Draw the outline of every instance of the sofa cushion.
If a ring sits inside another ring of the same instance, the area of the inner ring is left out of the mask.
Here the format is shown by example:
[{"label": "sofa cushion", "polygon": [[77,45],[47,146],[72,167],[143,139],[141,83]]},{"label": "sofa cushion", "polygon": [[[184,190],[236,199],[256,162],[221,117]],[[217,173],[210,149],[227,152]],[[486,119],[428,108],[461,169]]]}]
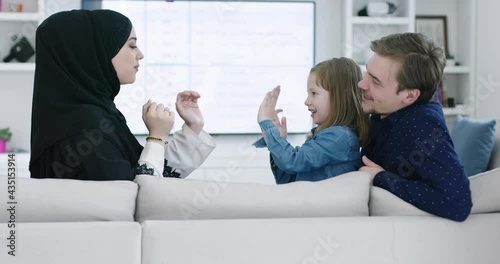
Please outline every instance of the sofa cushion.
[{"label": "sofa cushion", "polygon": [[471,176],[483,172],[487,169],[494,143],[496,120],[481,120],[463,117],[458,115],[454,123],[451,133],[451,137],[453,141],[456,152],[465,169],[466,175]]},{"label": "sofa cushion", "polygon": [[[500,167],[471,177],[469,177],[473,206],[471,212],[473,214],[489,213],[500,212],[500,194],[499,190],[500,184]],[[370,198],[369,207],[371,216],[387,216],[406,215],[410,216],[425,215],[430,215],[430,214],[417,208],[411,204],[406,202],[384,189],[372,186],[370,193]]]},{"label": "sofa cushion", "polygon": [[313,264],[351,263],[396,264],[469,264],[473,263],[488,264],[500,264],[500,214],[471,215],[466,222],[459,223],[436,217],[407,217],[403,216],[383,217],[344,217],[265,219],[242,219],[190,221],[147,221],[143,222],[143,243],[142,264],[182,263],[253,264],[257,263],[288,264],[292,263]]},{"label": "sofa cushion", "polygon": [[[64,223],[18,223],[15,228],[10,228],[5,224],[0,224],[0,231],[2,246],[2,251],[0,255],[0,263],[8,264],[110,264],[114,263],[125,264],[141,264],[141,247],[142,235],[141,224],[134,222],[68,222]],[[12,235],[12,240],[8,239]]]},{"label": "sofa cushion", "polygon": [[342,216],[368,216],[368,203],[370,176],[364,172],[352,172],[318,182],[296,182],[280,185],[264,185],[252,183],[233,183],[221,181],[219,182],[169,178],[161,178],[146,176],[137,176],[135,180],[139,185],[139,190],[137,202],[136,220],[141,222],[147,220],[229,219],[246,218],[311,217]]},{"label": "sofa cushion", "polygon": [[164,221],[143,221],[143,240],[142,263],[147,264],[173,263],[242,264],[300,264],[365,263],[380,264],[395,263],[393,256],[394,244],[394,219],[389,219],[369,217],[316,217],[312,218],[234,219],[191,221],[174,220]]},{"label": "sofa cushion", "polygon": [[[136,198],[138,186],[134,182],[126,181],[86,181],[63,179],[47,179],[15,178],[15,186],[14,201],[16,202],[14,211],[0,210],[0,222],[8,221],[12,212],[15,216],[16,222],[61,222],[84,221],[134,221],[134,215]],[[7,176],[0,176],[0,190],[4,190],[4,195],[0,195],[0,204],[11,206],[8,202],[7,187],[14,185],[7,182]]]}]

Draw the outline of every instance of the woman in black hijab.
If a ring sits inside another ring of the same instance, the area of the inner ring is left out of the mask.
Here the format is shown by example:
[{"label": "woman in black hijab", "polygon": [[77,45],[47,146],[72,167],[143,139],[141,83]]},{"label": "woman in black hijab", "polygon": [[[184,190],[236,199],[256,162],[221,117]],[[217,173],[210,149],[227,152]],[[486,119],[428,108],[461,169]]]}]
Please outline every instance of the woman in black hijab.
[{"label": "woman in black hijab", "polygon": [[174,115],[169,109],[160,104],[149,101],[143,106],[143,119],[149,131],[149,136],[144,148],[127,127],[125,119],[113,102],[120,89],[120,84],[133,83],[143,55],[136,45],[137,39],[132,24],[128,18],[117,12],[109,10],[72,10],[54,14],[45,20],[38,28],[36,34],[36,65],[32,113],[30,170],[32,178],[63,178],[89,180],[133,180],[137,174],[147,174],[170,177],[185,177],[202,163],[215,147],[215,141],[203,130],[203,118],[197,104],[198,92],[186,91],[179,93],[176,104],[176,110],[185,122],[181,131],[176,132],[166,145],[167,139],[174,122]]}]

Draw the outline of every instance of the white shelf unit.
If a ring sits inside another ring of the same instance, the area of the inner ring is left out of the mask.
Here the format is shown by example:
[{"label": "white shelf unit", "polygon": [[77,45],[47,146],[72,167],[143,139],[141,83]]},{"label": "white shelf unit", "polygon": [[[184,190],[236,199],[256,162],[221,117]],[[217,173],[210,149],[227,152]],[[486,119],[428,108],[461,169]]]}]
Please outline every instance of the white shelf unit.
[{"label": "white shelf unit", "polygon": [[37,22],[40,18],[40,14],[37,12],[24,12],[20,13],[8,12],[0,12],[0,21],[33,21]]},{"label": "white shelf unit", "polygon": [[4,72],[21,71],[34,71],[35,69],[35,63],[25,62],[27,63],[21,63],[15,62],[3,63],[4,62],[0,63],[0,72],[6,71]]},{"label": "white shelf unit", "polygon": [[343,50],[342,54],[356,61],[365,71],[365,63],[372,54],[370,47],[370,41],[392,33],[415,32],[415,15],[447,15],[448,44],[450,52],[455,56],[461,66],[446,66],[444,72],[445,96],[455,98],[456,108],[443,108],[446,116],[462,115],[475,116],[475,73],[476,69],[475,62],[475,30],[476,0],[443,0],[439,1],[431,0],[397,0],[393,2],[399,5],[397,13],[393,16],[377,17],[357,16],[358,11],[368,4],[369,0],[344,0],[343,24],[344,28]]},{"label": "white shelf unit", "polygon": [[33,71],[35,68],[35,56],[34,56],[24,63],[20,63],[14,60],[8,63],[3,63],[3,58],[9,54],[12,44],[9,38],[14,35],[25,36],[33,47],[35,49],[35,37],[36,29],[43,20],[44,18],[44,8],[45,0],[26,0],[22,2],[24,11],[19,13],[15,12],[8,12],[8,1],[2,1],[2,12],[0,12],[0,36],[4,36],[0,40],[0,74],[3,72],[14,72]]},{"label": "white shelf unit", "polygon": [[445,15],[447,19],[448,48],[450,53],[455,56],[457,62],[459,62],[460,66],[446,66],[444,78],[445,97],[451,97],[455,98],[455,104],[464,106],[462,110],[450,109],[448,115],[453,116],[458,114],[476,117],[476,111],[477,107],[476,100],[476,28],[477,0],[442,0],[438,1],[432,0],[418,0],[416,7],[416,14],[421,15],[440,16]]},{"label": "white shelf unit", "polygon": [[357,14],[368,2],[368,0],[344,0],[344,10],[343,15],[344,27],[343,56],[351,58],[361,65],[365,64],[367,60],[371,55],[370,45],[370,41],[392,33],[403,32],[411,32],[414,30],[415,0],[401,0],[398,9],[397,14],[389,16],[379,17],[358,16]]}]

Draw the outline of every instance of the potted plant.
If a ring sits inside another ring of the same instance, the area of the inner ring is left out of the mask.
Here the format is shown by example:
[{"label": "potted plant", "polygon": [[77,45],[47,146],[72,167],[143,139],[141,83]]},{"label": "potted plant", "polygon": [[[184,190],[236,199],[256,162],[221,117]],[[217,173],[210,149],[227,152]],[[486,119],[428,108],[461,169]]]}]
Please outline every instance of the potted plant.
[{"label": "potted plant", "polygon": [[5,153],[6,151],[6,142],[9,141],[12,135],[12,134],[9,128],[3,128],[5,129],[0,129],[0,153]]},{"label": "potted plant", "polygon": [[455,60],[455,56],[448,52],[447,51],[445,55],[446,57],[446,66],[455,66],[456,62]]}]

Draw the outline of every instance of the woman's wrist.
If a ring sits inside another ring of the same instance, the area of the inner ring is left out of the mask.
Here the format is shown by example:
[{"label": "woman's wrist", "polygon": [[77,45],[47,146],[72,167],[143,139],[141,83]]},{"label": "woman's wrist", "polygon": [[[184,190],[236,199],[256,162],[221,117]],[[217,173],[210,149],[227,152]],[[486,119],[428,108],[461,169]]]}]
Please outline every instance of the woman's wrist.
[{"label": "woman's wrist", "polygon": [[146,141],[149,142],[154,142],[163,143],[161,144],[166,143],[167,137],[169,136],[163,136],[151,134],[148,134],[150,135],[146,137]]},{"label": "woman's wrist", "polygon": [[186,121],[186,124],[191,130],[197,134],[200,134],[201,130],[202,131],[204,124],[204,122],[191,123],[187,123]]}]

